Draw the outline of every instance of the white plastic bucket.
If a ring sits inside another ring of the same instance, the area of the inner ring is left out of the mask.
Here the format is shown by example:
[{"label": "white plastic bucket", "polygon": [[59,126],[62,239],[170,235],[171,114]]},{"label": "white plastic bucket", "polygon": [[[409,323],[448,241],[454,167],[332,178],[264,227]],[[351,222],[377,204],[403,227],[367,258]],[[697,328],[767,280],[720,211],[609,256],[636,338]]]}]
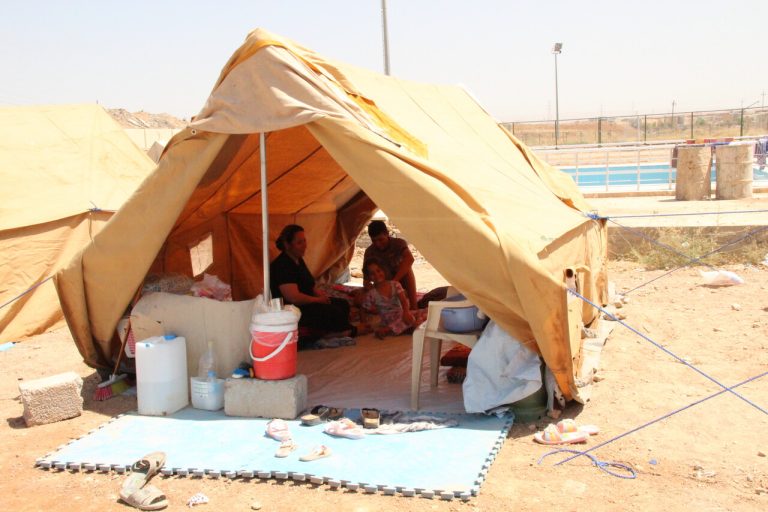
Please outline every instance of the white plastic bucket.
[{"label": "white plastic bucket", "polygon": [[280,380],[293,377],[296,373],[297,347],[298,337],[298,316],[291,310],[256,313],[249,328],[252,336],[250,351],[253,362],[254,374],[256,378],[267,380]]},{"label": "white plastic bucket", "polygon": [[136,342],[137,402],[139,414],[144,415],[163,416],[171,414],[181,409],[189,404],[189,397],[186,350],[186,340],[182,337],[162,337],[158,336]]},{"label": "white plastic bucket", "polygon": [[210,381],[196,377],[190,377],[191,401],[194,408],[213,411],[217,411],[224,407],[224,379],[217,379]]}]

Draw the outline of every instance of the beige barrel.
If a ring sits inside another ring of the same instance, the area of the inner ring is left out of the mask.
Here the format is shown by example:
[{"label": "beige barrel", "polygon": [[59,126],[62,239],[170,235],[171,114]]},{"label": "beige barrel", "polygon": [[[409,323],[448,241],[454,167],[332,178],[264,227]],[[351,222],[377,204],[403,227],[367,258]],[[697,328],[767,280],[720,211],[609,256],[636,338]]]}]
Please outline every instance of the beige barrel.
[{"label": "beige barrel", "polygon": [[754,144],[737,144],[733,145],[717,146],[716,151],[716,199],[739,199],[752,197]]},{"label": "beige barrel", "polygon": [[712,159],[710,146],[679,146],[678,151],[675,194],[676,200],[694,200],[709,199],[711,195],[711,182],[710,178]]}]

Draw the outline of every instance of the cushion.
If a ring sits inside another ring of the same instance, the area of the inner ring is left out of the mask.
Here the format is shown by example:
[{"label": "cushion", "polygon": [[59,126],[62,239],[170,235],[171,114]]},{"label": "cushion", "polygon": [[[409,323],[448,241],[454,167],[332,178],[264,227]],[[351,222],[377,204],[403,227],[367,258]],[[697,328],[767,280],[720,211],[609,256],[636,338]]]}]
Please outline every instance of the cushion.
[{"label": "cushion", "polygon": [[442,366],[467,367],[467,360],[471,349],[464,345],[456,345],[446,352],[440,359],[440,365]]}]

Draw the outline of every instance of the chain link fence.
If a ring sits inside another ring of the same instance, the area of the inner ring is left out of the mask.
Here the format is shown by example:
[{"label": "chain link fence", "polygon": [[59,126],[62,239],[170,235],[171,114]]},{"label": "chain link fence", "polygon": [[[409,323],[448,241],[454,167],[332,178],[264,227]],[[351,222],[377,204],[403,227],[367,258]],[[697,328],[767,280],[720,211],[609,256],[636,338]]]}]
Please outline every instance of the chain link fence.
[{"label": "chain link fence", "polygon": [[641,144],[664,141],[708,139],[732,137],[756,136],[768,133],[768,107],[708,111],[682,112],[626,116],[587,118],[559,120],[559,138],[555,141],[555,121],[541,121],[507,122],[500,124],[529,146],[556,146],[586,144],[600,145],[604,144],[625,143]]}]

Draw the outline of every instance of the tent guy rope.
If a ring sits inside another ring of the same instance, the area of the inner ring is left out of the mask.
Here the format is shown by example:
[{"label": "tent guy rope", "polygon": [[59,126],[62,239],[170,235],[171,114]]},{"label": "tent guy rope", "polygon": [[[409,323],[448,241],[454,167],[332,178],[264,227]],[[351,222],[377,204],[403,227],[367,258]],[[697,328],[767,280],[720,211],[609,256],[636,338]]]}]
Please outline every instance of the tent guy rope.
[{"label": "tent guy rope", "polygon": [[768,226],[762,226],[750,231],[743,235],[722,245],[716,249],[697,257],[692,257],[643,233],[641,229],[629,227],[621,224],[612,219],[619,218],[634,218],[664,216],[687,215],[735,214],[742,213],[759,213],[768,211],[768,210],[755,210],[749,211],[708,212],[677,214],[656,214],[617,216],[601,216],[594,211],[585,213],[586,216],[594,220],[606,220],[611,222],[620,228],[625,229],[650,242],[670,251],[688,260],[688,262],[670,270],[663,274],[641,284],[631,289],[623,294],[626,295],[662,278],[690,265],[695,263],[699,263],[713,270],[718,270],[717,268],[702,261],[702,260],[744,240],[767,230]]},{"label": "tent guy rope", "polygon": [[768,416],[768,410],[756,404],[747,398],[741,395],[697,367],[691,364],[662,345],[621,320],[605,309],[595,304],[574,290],[569,289],[568,293],[572,294],[611,318],[612,320],[617,322],[636,334],[656,347],[671,356],[679,362],[685,365],[719,386],[757,409]]},{"label": "tent guy rope", "polygon": [[[592,452],[617,440],[627,436],[674,415],[718,396],[722,394],[757,380],[768,375],[767,371],[752,377],[700,399],[672,411],[616,436],[600,443],[584,451],[579,451],[573,450],[574,455],[563,460],[554,465],[561,465],[580,456],[584,456]],[[566,450],[556,450],[545,455],[538,460],[540,465],[544,457]]]},{"label": "tent guy rope", "polygon": [[0,305],[0,309],[1,309],[7,306],[35,289],[49,280],[53,278],[53,276],[50,276],[37,283],[18,295],[6,302]]}]

